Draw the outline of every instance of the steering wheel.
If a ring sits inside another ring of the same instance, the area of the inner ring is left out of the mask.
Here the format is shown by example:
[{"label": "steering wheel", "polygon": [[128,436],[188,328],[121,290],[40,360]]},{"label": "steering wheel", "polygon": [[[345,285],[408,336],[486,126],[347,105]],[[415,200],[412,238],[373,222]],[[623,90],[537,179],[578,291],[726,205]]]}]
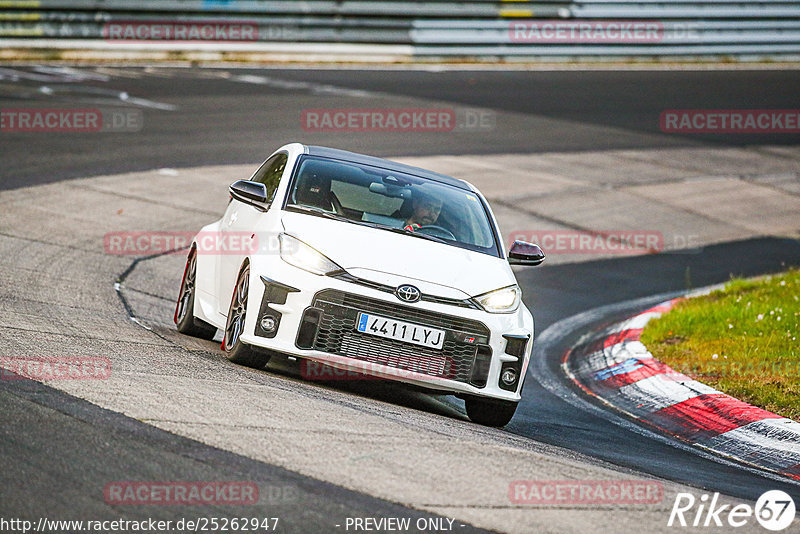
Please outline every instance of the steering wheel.
[{"label": "steering wheel", "polygon": [[[417,231],[425,233],[431,235],[435,237],[441,237],[457,241],[456,237],[452,232],[445,228],[441,226],[437,225],[424,225],[417,229]],[[433,230],[433,232],[423,232],[426,230]]]}]

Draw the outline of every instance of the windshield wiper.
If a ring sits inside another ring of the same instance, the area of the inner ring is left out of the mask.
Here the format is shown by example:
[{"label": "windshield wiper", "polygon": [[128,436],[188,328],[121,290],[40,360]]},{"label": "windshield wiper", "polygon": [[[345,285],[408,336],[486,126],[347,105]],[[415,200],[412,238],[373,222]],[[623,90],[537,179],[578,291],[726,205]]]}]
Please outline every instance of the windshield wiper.
[{"label": "windshield wiper", "polygon": [[451,244],[452,242],[439,237],[426,234],[408,231],[402,228],[391,227],[377,224],[375,227],[391,231],[397,233],[414,237],[425,239],[436,242],[446,244]]},{"label": "windshield wiper", "polygon": [[392,232],[433,241],[438,243],[451,244],[452,242],[435,236],[419,233],[407,231],[402,228],[393,227],[374,222],[354,220],[332,212],[329,212],[321,208],[309,206],[291,204],[285,208],[310,214],[361,225],[390,231]]},{"label": "windshield wiper", "polygon": [[285,208],[306,213],[336,220],[341,220],[350,222],[351,220],[345,217],[335,213],[327,211],[321,208],[309,206],[301,205],[287,205]]}]

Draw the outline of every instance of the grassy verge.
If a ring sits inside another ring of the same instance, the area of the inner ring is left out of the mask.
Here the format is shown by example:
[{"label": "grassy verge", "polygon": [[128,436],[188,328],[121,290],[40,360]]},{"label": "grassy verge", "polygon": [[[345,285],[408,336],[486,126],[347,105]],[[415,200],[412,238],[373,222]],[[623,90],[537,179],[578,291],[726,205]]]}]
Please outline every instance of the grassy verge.
[{"label": "grassy verge", "polygon": [[642,336],[642,341],[655,357],[674,369],[744,401],[789,418],[800,421],[800,270],[794,269],[782,274],[753,280],[732,279],[723,290],[681,302],[670,312],[648,324]]}]

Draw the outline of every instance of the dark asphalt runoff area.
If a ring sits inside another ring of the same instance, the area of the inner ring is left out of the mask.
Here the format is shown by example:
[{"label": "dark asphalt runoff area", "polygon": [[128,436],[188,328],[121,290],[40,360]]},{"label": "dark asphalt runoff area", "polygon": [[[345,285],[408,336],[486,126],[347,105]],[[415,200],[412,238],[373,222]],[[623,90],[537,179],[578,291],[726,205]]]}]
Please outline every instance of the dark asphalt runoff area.
[{"label": "dark asphalt runoff area", "polygon": [[[130,104],[121,93],[176,108],[169,111],[140,105],[146,126],[140,134],[114,133],[107,135],[0,133],[0,191],[83,177],[159,168],[259,163],[275,148],[290,141],[327,145],[380,156],[513,153],[691,146],[800,145],[799,135],[670,136],[659,131],[659,114],[666,109],[796,109],[800,92],[800,72],[779,70],[639,71],[450,71],[289,69],[154,69],[149,74],[130,67],[131,77],[105,80],[31,76],[16,78],[4,70],[35,71],[29,67],[0,68],[0,108],[51,106],[124,107]],[[61,518],[120,516],[97,495],[97,480],[207,479],[212,480],[244,479],[258,481],[262,487],[285,488],[294,499],[257,512],[286,518],[286,531],[309,531],[344,516],[422,516],[426,515],[169,434],[29,381],[0,381],[0,459],[0,507],[21,516],[41,516],[41,499]],[[732,275],[758,275],[800,264],[800,245],[792,240],[766,238],[713,246],[693,251],[541,267],[517,272],[540,332],[564,318],[609,304],[726,281]],[[784,484],[691,453],[590,416],[557,397],[529,375],[522,404],[506,431],[570,449],[639,471],[751,500],[767,489],[783,489],[800,499],[796,485]],[[414,98],[526,115],[526,129],[497,128],[489,135],[386,134],[366,135],[305,132],[299,122],[303,108],[370,107],[370,96],[352,97],[346,89],[404,99]],[[540,355],[553,373],[576,333],[566,333],[559,345]],[[283,82],[252,83],[230,80],[231,76],[258,76]],[[126,508],[124,516],[143,517],[147,510]],[[597,128],[611,129],[615,135],[597,136]],[[186,516],[188,511],[180,506],[173,516]],[[220,509],[220,513],[235,515],[239,510]],[[165,518],[174,512],[167,508],[158,514]]]},{"label": "dark asphalt runoff area", "polygon": [[[145,127],[140,135],[122,132],[103,135],[14,133],[3,135],[0,145],[0,188],[14,188],[66,179],[166,167],[186,167],[223,164],[260,163],[275,148],[291,141],[328,146],[379,156],[512,153],[717,145],[800,144],[800,134],[669,135],[659,132],[660,112],[670,109],[792,109],[797,106],[800,83],[799,71],[557,71],[553,72],[487,71],[451,72],[352,70],[161,69],[138,78],[112,78],[106,81],[76,80],[40,74],[16,81],[0,68],[0,105],[3,109],[68,105],[105,108],[122,106],[119,93],[177,106],[171,111],[141,107]],[[403,97],[422,98],[447,104],[523,114],[525,127],[509,127],[501,121],[489,135],[426,133],[384,133],[380,135],[308,132],[301,127],[301,111],[310,108],[370,108],[375,94],[397,98],[397,107],[404,107]],[[266,84],[232,80],[249,76],[268,78]],[[337,89],[367,91],[367,96],[357,98]],[[228,78],[219,78],[219,72],[231,73]]]}]

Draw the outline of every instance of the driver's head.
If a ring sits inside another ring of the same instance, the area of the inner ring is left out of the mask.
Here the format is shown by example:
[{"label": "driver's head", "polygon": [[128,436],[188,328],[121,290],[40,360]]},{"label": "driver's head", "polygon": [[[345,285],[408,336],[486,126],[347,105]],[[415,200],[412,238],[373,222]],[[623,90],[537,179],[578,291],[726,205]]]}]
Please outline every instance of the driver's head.
[{"label": "driver's head", "polygon": [[442,205],[441,199],[426,192],[416,191],[412,199],[412,206],[413,212],[410,221],[418,224],[422,226],[435,224],[441,211]]}]

